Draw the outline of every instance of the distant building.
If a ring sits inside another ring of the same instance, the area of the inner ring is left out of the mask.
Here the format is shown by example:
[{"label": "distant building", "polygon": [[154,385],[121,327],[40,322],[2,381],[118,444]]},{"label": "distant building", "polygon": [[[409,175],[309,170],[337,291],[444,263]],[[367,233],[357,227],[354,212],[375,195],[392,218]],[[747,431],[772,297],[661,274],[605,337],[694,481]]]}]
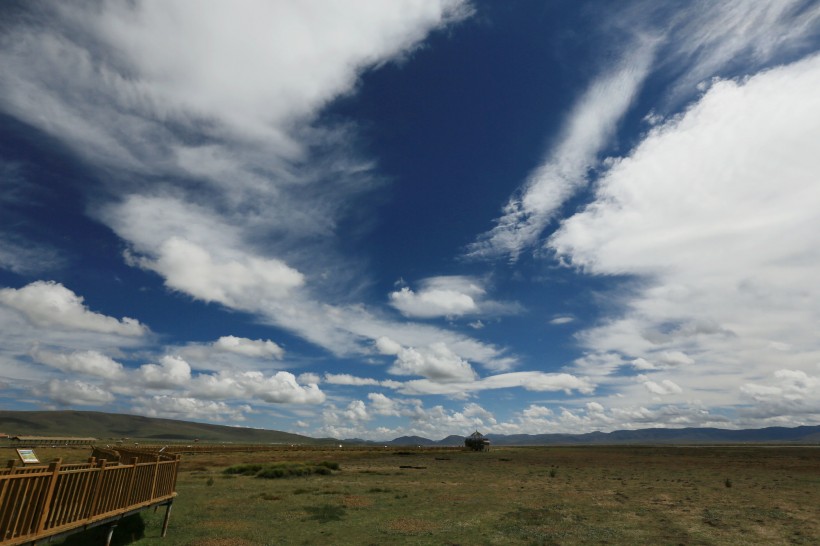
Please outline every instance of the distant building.
[{"label": "distant building", "polygon": [[30,446],[73,445],[88,445],[97,442],[97,438],[87,437],[57,437],[35,436],[13,436],[12,440],[21,446]]},{"label": "distant building", "polygon": [[488,439],[476,430],[473,434],[465,438],[465,447],[474,451],[488,451],[490,448],[490,440]]}]

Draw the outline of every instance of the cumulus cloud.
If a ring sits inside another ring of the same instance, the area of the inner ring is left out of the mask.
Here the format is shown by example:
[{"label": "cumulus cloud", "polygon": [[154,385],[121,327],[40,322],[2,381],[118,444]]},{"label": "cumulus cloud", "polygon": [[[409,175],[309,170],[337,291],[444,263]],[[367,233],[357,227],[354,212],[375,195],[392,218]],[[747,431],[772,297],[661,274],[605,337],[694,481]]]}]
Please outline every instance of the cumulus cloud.
[{"label": "cumulus cloud", "polygon": [[245,414],[252,412],[252,408],[247,405],[232,406],[224,402],[220,402],[168,395],[159,395],[151,397],[142,397],[134,400],[133,412],[150,417],[157,417],[175,419],[190,419],[222,422],[220,421],[237,422],[245,420]]},{"label": "cumulus cloud", "polygon": [[95,385],[77,380],[52,380],[46,385],[44,395],[57,404],[62,406],[85,405],[97,405],[111,403],[114,399],[113,394]]},{"label": "cumulus cloud", "polygon": [[176,387],[185,386],[191,379],[191,366],[184,360],[175,356],[165,356],[160,359],[160,364],[143,364],[136,372],[139,379],[143,385],[150,388],[165,389],[171,389]]},{"label": "cumulus cloud", "polygon": [[521,309],[517,304],[497,302],[485,299],[486,289],[479,279],[466,276],[438,276],[425,279],[419,283],[417,292],[405,286],[389,295],[391,305],[401,312],[404,316],[417,318],[458,317],[467,315],[513,313]]},{"label": "cumulus cloud", "polygon": [[284,355],[284,350],[277,344],[269,340],[254,340],[233,336],[222,336],[212,345],[218,350],[256,358],[272,358],[281,359]]},{"label": "cumulus cloud", "polygon": [[219,302],[231,308],[252,308],[259,298],[282,297],[290,290],[304,284],[303,275],[280,260],[244,255],[217,257],[203,247],[177,237],[172,237],[159,246],[157,260],[142,259],[140,264],[161,274],[167,286],[208,302]]},{"label": "cumulus cloud", "polygon": [[[743,385],[740,390],[744,398],[751,401],[752,405],[741,412],[744,417],[753,417],[766,419],[787,417],[792,422],[806,423],[815,422],[820,414],[820,376],[811,375],[801,370],[781,369],[774,372],[765,384],[755,383],[748,383]],[[807,417],[814,417],[814,421],[807,421]]]},{"label": "cumulus cloud", "polygon": [[36,346],[29,354],[34,361],[60,370],[64,372],[95,376],[107,379],[117,379],[124,376],[123,366],[109,357],[93,350],[83,351],[77,351],[70,353],[61,353],[43,350]]},{"label": "cumulus cloud", "polygon": [[680,386],[670,380],[666,379],[658,382],[647,380],[642,383],[649,392],[656,395],[660,395],[679,394],[683,392]]},{"label": "cumulus cloud", "polygon": [[815,92],[820,84],[820,55],[741,79],[714,82],[702,98],[679,117],[656,126],[628,156],[615,161],[599,181],[594,200],[587,208],[564,221],[548,245],[560,259],[586,273],[602,275],[633,275],[640,278],[624,301],[623,314],[581,334],[579,338],[592,354],[616,354],[641,370],[663,369],[670,373],[670,379],[688,392],[693,388],[713,403],[719,401],[690,379],[708,375],[713,390],[721,390],[723,404],[739,403],[736,387],[768,373],[775,366],[808,372],[820,353],[813,327],[820,319],[815,303],[820,297],[816,281],[820,273],[820,225],[816,211],[820,205],[820,192],[814,178],[820,166],[814,143],[820,140],[820,105]]},{"label": "cumulus cloud", "polygon": [[388,371],[393,374],[400,375],[419,375],[433,381],[444,382],[471,380],[477,376],[469,363],[458,356],[443,343],[434,343],[428,347],[422,348],[403,348],[399,351],[393,364]]},{"label": "cumulus cloud", "polygon": [[190,393],[199,398],[224,399],[256,399],[267,403],[284,404],[319,404],[325,401],[326,397],[316,383],[300,384],[295,375],[289,372],[280,371],[270,376],[258,371],[235,372],[223,371],[216,374],[201,374],[196,376],[190,385]]},{"label": "cumulus cloud", "polygon": [[371,411],[376,415],[389,416],[399,416],[399,404],[394,400],[380,393],[369,393],[368,398],[370,402]]},{"label": "cumulus cloud", "polygon": [[[587,184],[589,171],[598,166],[599,154],[612,143],[612,137],[619,122],[629,109],[651,72],[667,70],[676,73],[662,108],[668,109],[692,98],[699,83],[732,68],[741,58],[757,69],[785,52],[810,50],[820,16],[820,7],[807,5],[803,0],[752,3],[739,0],[717,3],[706,1],[692,3],[671,13],[664,3],[636,2],[607,15],[608,26],[630,37],[624,46],[622,36],[610,38],[614,48],[621,43],[621,64],[615,69],[598,77],[570,112],[559,138],[542,165],[532,172],[520,190],[506,204],[493,229],[481,235],[467,248],[467,255],[478,258],[494,258],[507,256],[514,261],[522,251],[536,248],[561,205]],[[648,115],[657,124],[663,117],[653,111]]]},{"label": "cumulus cloud", "polygon": [[141,336],[147,333],[148,329],[136,320],[128,317],[118,319],[91,311],[84,304],[84,299],[59,283],[44,281],[37,281],[18,289],[8,288],[0,288],[0,303],[21,313],[36,326],[47,328],[55,328],[63,330],[78,330],[124,336]]},{"label": "cumulus cloud", "polygon": [[[345,128],[316,124],[315,116],[329,101],[354,89],[361,71],[411,52],[429,33],[467,17],[472,9],[460,0],[338,3],[283,5],[246,0],[228,9],[215,6],[205,10],[190,2],[182,1],[41,7],[47,16],[34,25],[18,19],[0,41],[0,70],[15,77],[0,80],[0,109],[65,143],[101,173],[106,192],[95,192],[88,213],[113,229],[128,244],[127,263],[157,272],[171,290],[256,315],[261,321],[284,328],[339,355],[363,354],[369,342],[386,334],[409,346],[443,339],[462,357],[495,366],[509,366],[497,348],[435,329],[404,328],[357,305],[342,306],[325,303],[324,290],[341,292],[352,265],[332,250],[337,225],[355,197],[375,186],[369,161],[359,159]],[[207,44],[208,55],[190,54]],[[195,143],[188,136],[195,133],[203,136]]]}]

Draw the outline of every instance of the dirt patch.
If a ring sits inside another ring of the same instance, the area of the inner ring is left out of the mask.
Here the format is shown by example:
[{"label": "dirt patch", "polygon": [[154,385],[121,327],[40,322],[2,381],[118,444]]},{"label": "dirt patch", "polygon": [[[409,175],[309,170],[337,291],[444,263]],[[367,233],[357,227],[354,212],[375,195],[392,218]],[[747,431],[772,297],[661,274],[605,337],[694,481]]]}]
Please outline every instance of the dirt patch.
[{"label": "dirt patch", "polygon": [[386,527],[391,531],[406,534],[416,534],[433,532],[440,527],[429,521],[415,518],[399,518],[389,522]]},{"label": "dirt patch", "polygon": [[231,520],[209,520],[201,523],[202,526],[206,528],[232,533],[243,531],[247,531],[250,527],[249,523],[241,521]]},{"label": "dirt patch", "polygon": [[360,508],[372,506],[373,502],[372,499],[363,496],[357,495],[348,495],[343,497],[343,503],[345,507],[352,508]]},{"label": "dirt patch", "polygon": [[248,541],[244,539],[234,538],[218,538],[214,539],[197,540],[195,543],[190,543],[190,546],[256,546],[256,543]]}]

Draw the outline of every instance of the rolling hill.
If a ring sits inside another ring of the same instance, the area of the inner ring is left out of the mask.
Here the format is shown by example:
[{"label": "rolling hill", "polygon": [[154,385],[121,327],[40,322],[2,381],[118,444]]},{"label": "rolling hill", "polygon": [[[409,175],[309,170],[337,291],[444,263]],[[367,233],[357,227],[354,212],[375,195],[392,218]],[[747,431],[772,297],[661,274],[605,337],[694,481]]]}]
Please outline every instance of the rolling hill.
[{"label": "rolling hill", "polygon": [[167,419],[145,417],[133,415],[80,411],[0,411],[0,431],[11,436],[65,436],[92,437],[104,440],[125,438],[147,440],[192,441],[196,439],[205,442],[262,443],[286,443],[315,444],[323,441],[301,435],[278,431],[207,424]]}]

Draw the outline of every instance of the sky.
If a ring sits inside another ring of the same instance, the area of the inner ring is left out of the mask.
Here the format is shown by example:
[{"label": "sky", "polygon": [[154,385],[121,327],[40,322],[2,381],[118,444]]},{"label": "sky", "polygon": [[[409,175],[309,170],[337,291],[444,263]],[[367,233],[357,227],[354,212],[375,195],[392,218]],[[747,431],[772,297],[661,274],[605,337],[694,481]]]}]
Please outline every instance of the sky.
[{"label": "sky", "polygon": [[311,0],[288,1],[98,0],[67,2],[10,0],[0,4],[0,409],[101,411],[288,431],[315,437],[385,440],[407,435],[576,433],[657,427],[750,428],[820,424],[820,6],[812,0],[653,1]]}]

